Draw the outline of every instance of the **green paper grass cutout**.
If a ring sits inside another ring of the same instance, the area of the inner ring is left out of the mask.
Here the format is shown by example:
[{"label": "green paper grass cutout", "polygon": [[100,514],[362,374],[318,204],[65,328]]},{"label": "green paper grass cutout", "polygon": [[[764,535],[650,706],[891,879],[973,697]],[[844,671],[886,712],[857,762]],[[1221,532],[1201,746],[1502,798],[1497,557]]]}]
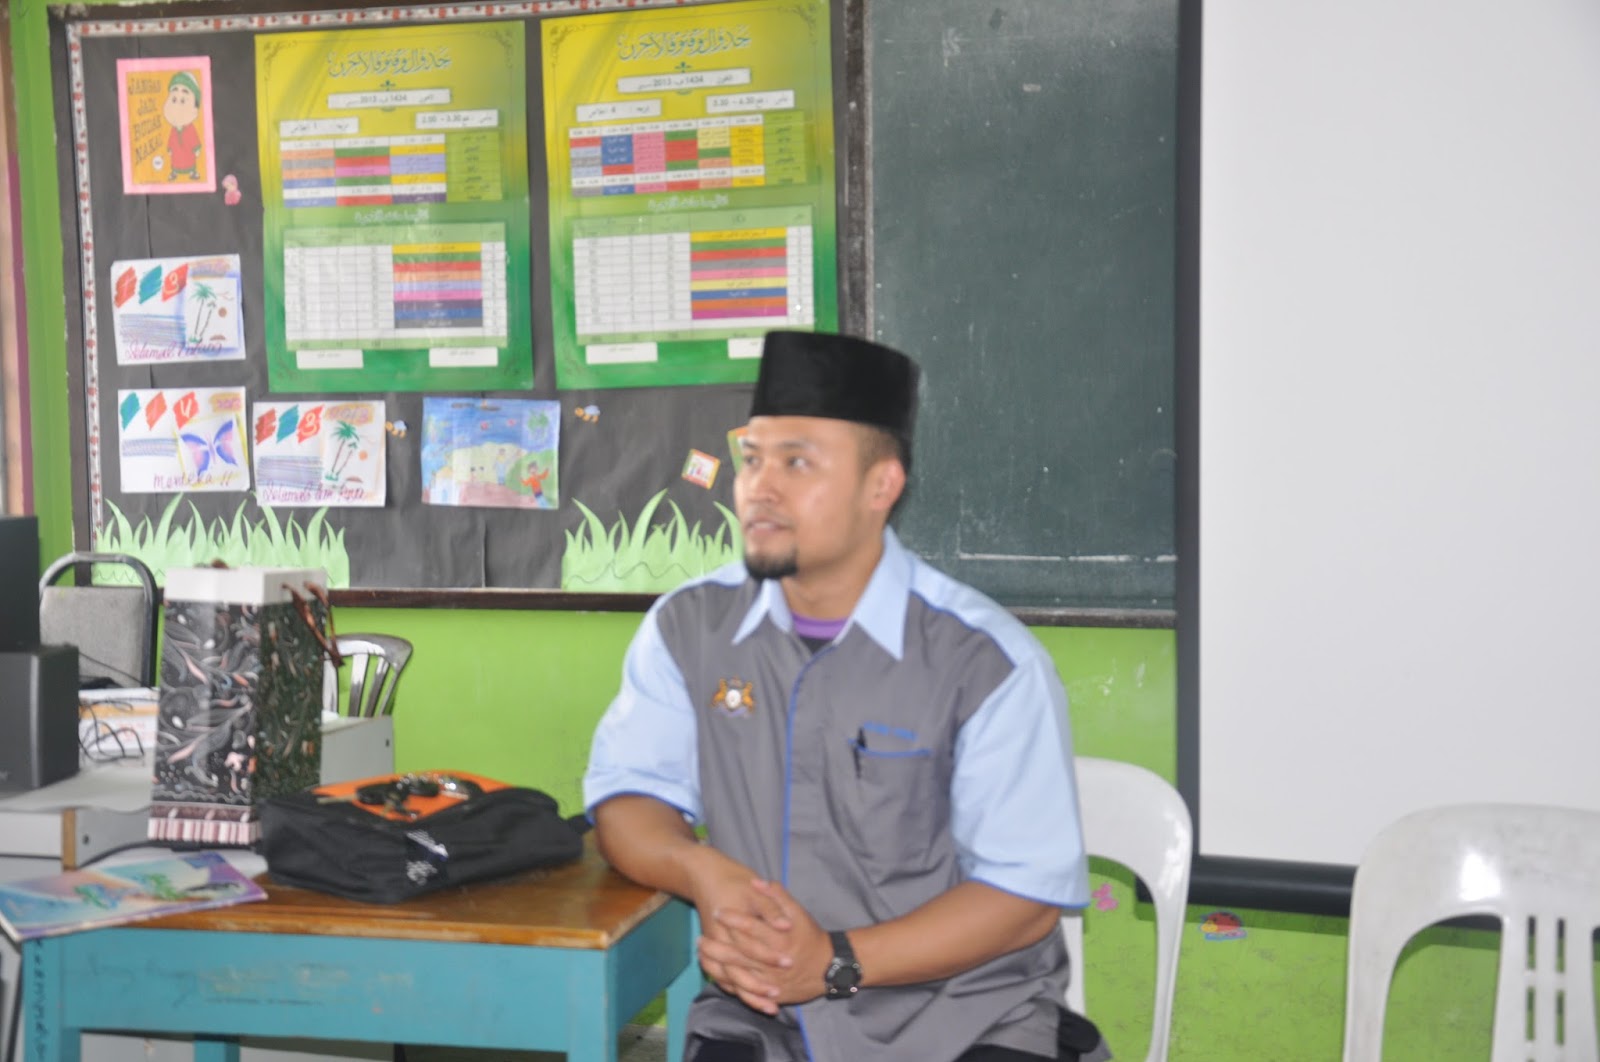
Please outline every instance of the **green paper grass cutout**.
[{"label": "green paper grass cutout", "polygon": [[[344,544],[345,531],[326,524],[327,507],[317,510],[302,529],[294,515],[281,522],[272,507],[260,507],[261,521],[252,524],[244,519],[245,502],[241,502],[230,522],[218,516],[209,527],[191,501],[188,506],[191,518],[180,524],[176,520],[183,497],[173,497],[154,526],[147,515],[135,526],[113,502],[105,502],[113,516],[94,537],[95,551],[129,553],[150,567],[158,584],[163,584],[168,568],[204,566],[217,559],[231,567],[256,566],[320,568],[327,572],[329,588],[349,587],[349,557]],[[96,582],[134,584],[137,578],[126,567],[101,565],[95,571]]]},{"label": "green paper grass cutout", "polygon": [[573,503],[583,512],[584,522],[577,531],[567,531],[562,566],[563,590],[609,592],[664,592],[739,558],[742,554],[742,535],[736,515],[720,503],[714,503],[725,521],[712,535],[705,534],[698,521],[691,527],[677,505],[668,499],[672,514],[661,524],[650,523],[667,492],[663,490],[650,499],[631,525],[622,514],[608,530],[597,515],[575,498]]}]

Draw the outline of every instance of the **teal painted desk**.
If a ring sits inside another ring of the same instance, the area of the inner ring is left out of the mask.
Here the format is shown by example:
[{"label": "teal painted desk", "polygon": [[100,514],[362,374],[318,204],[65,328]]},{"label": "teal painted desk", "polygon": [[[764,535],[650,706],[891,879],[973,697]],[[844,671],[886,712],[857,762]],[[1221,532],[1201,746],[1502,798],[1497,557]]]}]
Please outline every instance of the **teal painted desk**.
[{"label": "teal painted desk", "polygon": [[567,1052],[572,1062],[615,1062],[619,1029],[662,990],[667,990],[672,1062],[681,1058],[684,1018],[701,981],[693,955],[690,907],[627,881],[604,864],[590,840],[580,863],[447,891],[395,906],[361,904],[267,882],[267,901],[29,942],[23,948],[21,1025],[29,1062],[78,1062],[83,1031],[194,1034],[196,1062],[238,1062],[238,1036],[315,1038]]}]

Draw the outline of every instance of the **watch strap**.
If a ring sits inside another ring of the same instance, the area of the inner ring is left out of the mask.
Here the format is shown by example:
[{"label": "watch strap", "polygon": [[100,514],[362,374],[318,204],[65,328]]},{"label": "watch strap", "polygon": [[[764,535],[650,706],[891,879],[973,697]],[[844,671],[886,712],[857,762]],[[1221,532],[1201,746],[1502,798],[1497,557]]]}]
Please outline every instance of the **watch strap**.
[{"label": "watch strap", "polygon": [[830,931],[829,935],[833,956],[824,977],[826,998],[832,1000],[847,999],[857,994],[862,976],[861,968],[847,935],[844,931]]}]

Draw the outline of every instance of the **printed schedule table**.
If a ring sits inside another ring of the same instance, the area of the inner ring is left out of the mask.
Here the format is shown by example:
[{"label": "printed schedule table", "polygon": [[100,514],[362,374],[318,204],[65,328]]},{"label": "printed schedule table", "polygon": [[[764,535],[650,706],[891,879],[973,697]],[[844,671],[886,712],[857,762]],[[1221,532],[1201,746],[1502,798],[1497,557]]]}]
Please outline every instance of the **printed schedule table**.
[{"label": "printed schedule table", "polygon": [[575,221],[573,245],[575,319],[577,336],[590,342],[706,337],[709,333],[728,334],[743,330],[811,326],[815,321],[813,234],[808,215],[802,225],[792,209],[700,215]]},{"label": "printed schedule table", "polygon": [[502,225],[493,223],[425,226],[396,229],[304,229],[287,231],[284,250],[286,338],[292,348],[310,343],[395,348],[422,341],[466,339],[504,343],[507,330],[506,247]]}]

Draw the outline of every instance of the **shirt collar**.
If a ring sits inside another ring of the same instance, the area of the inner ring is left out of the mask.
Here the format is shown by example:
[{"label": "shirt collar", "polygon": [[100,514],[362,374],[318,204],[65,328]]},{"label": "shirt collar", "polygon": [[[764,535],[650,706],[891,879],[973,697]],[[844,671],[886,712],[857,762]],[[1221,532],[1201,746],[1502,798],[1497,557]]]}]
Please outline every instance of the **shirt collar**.
[{"label": "shirt collar", "polygon": [[[858,626],[896,660],[902,659],[903,651],[905,616],[912,572],[911,554],[902,545],[892,529],[885,528],[882,556],[849,619],[846,630]],[[757,629],[763,618],[770,616],[774,625],[785,632],[793,632],[794,622],[778,580],[763,580],[733,639],[734,644],[739,644]]]}]

